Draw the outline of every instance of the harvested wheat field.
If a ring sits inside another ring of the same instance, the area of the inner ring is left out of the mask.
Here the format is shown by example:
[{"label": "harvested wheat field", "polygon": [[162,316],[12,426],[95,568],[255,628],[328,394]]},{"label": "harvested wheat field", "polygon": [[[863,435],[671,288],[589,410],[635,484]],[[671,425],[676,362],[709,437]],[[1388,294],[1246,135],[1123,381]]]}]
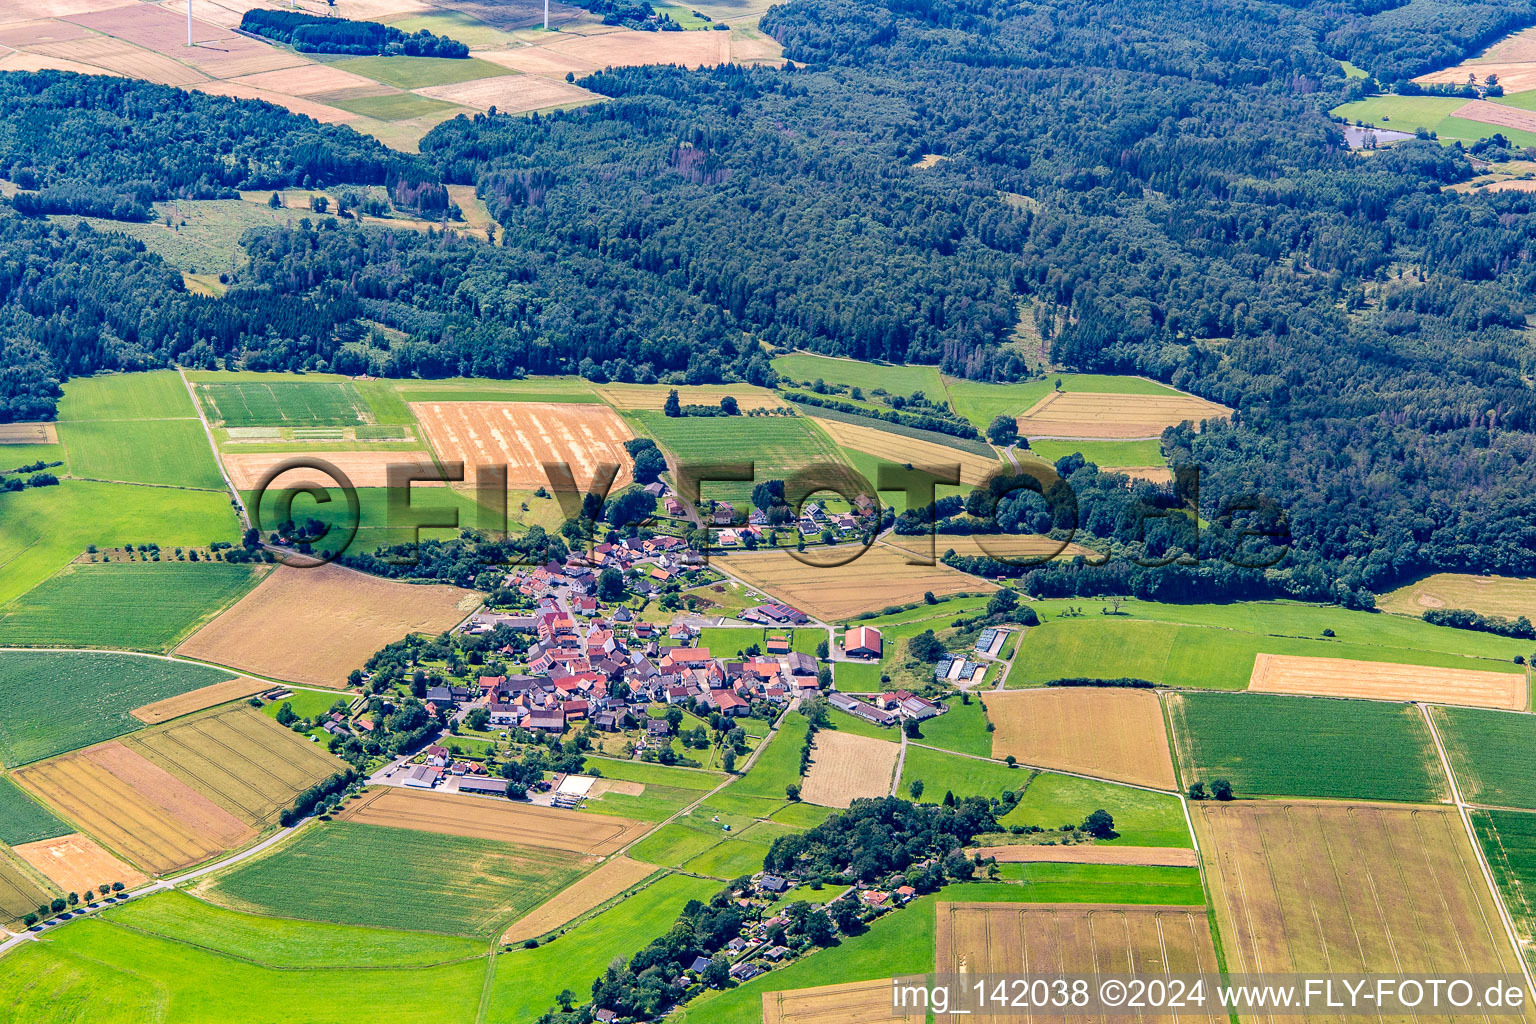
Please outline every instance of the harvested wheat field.
[{"label": "harvested wheat field", "polygon": [[122,6],[124,0],[8,0],[0,9],[0,23],[19,22],[51,18],[60,18]]},{"label": "harvested wheat field", "polygon": [[915,1012],[909,1016],[897,1015],[894,1009],[891,982],[887,978],[802,989],[762,993],[763,1024],[895,1024],[926,1019],[926,1012]]},{"label": "harvested wheat field", "polygon": [[[1452,972],[1518,972],[1519,966],[1456,809],[1300,801],[1241,801],[1229,803],[1196,802],[1190,808],[1205,860],[1210,896],[1222,936],[1227,968],[1234,973],[1312,971],[1401,974]],[[1482,1016],[1468,1015],[1457,1019],[1482,1020]],[[1523,1019],[1536,1019],[1528,1007]]]},{"label": "harvested wheat field", "polygon": [[1114,439],[1157,438],[1166,428],[1187,420],[1225,419],[1233,410],[1191,395],[1112,394],[1081,392],[1053,392],[1017,418],[1020,433],[1029,438]]},{"label": "harvested wheat field", "polygon": [[0,56],[0,71],[12,72],[61,71],[86,74],[125,77],[116,72],[79,62],[22,51],[14,51]]},{"label": "harvested wheat field", "polygon": [[309,60],[291,51],[217,25],[193,20],[193,37],[196,45],[186,46],[187,24],[184,11],[179,14],[148,4],[139,3],[69,17],[69,21],[183,62],[214,78],[225,78],[309,64]]},{"label": "harvested wheat field", "polygon": [[24,915],[32,912],[42,903],[49,901],[59,894],[47,891],[34,875],[6,853],[7,848],[0,843],[0,925],[19,925]]},{"label": "harvested wheat field", "polygon": [[[52,19],[8,24],[0,29],[0,45],[11,47],[21,47],[38,44],[59,42],[90,37],[92,33],[86,29],[68,22]],[[0,425],[0,431],[10,424]]]},{"label": "harvested wheat field", "polygon": [[1377,597],[1377,608],[1382,611],[1420,617],[1424,611],[1434,609],[1462,609],[1514,619],[1523,616],[1536,622],[1536,578],[1441,573],[1435,574]]},{"label": "harvested wheat field", "polygon": [[90,65],[123,76],[136,78],[164,85],[186,86],[208,82],[208,77],[168,56],[139,47],[125,41],[101,36],[92,36],[88,38],[36,45],[29,48],[32,53]]},{"label": "harvested wheat field", "polygon": [[966,855],[995,858],[999,863],[1058,863],[1192,867],[1198,866],[1198,855],[1194,849],[1163,847],[1115,846],[1084,843],[1069,845],[1007,845],[971,848]]},{"label": "harvested wheat field", "polygon": [[1055,687],[1024,691],[987,693],[982,696],[989,720],[994,724],[992,756],[999,759],[1012,755],[1023,763],[1164,789],[1178,788],[1160,703],[1152,691],[1126,688]]},{"label": "harvested wheat field", "polygon": [[[1218,967],[1205,907],[1095,905],[1091,904],[1009,904],[940,902],[937,908],[937,972],[942,973],[1038,973],[1146,975],[1217,973]],[[1193,1007],[1173,1015],[1139,1015],[1139,1020],[1226,1022],[1227,1014],[1214,1007],[1206,1014]],[[980,1013],[936,1015],[937,1024],[958,1024],[962,1021],[1008,1024],[1019,1021],[1018,1015]]]},{"label": "harvested wheat field", "polygon": [[254,88],[231,81],[195,83],[191,88],[208,94],[240,99],[260,100],[289,110],[294,113],[312,117],[323,123],[338,124],[348,123],[359,119],[359,115],[307,99],[294,97],[275,92]]},{"label": "harvested wheat field", "polygon": [[1287,656],[1258,653],[1249,682],[1250,691],[1396,701],[1412,701],[1464,705],[1517,711],[1526,708],[1527,688],[1524,674],[1312,657]]},{"label": "harvested wheat field", "polygon": [[553,484],[542,465],[548,461],[568,463],[578,489],[585,490],[597,475],[600,464],[618,468],[613,487],[629,484],[631,461],[622,444],[635,436],[614,410],[597,404],[513,402],[438,402],[410,404],[435,452],[443,462],[465,462],[467,477],[472,477],[476,465],[507,465],[509,487],[523,491]]},{"label": "harvested wheat field", "polygon": [[82,892],[119,881],[129,890],[147,882],[144,875],[116,858],[87,836],[76,833],[56,838],[23,844],[13,848],[16,854],[65,892]]},{"label": "harvested wheat field", "polygon": [[511,925],[500,940],[504,943],[519,943],[548,933],[607,902],[656,872],[659,868],[623,857],[614,857]]},{"label": "harvested wheat field", "polygon": [[1497,126],[1536,132],[1536,112],[1526,110],[1484,100],[1471,100],[1453,112],[1452,116],[1463,118]]},{"label": "harvested wheat field", "polygon": [[862,797],[884,797],[890,795],[894,773],[901,747],[899,743],[827,729],[818,731],[815,737],[811,764],[802,782],[801,797],[804,802],[828,807],[847,808],[854,799]]},{"label": "harvested wheat field", "polygon": [[[646,32],[615,28],[595,30],[589,34],[560,33],[552,42],[500,51],[475,51],[475,56],[530,74],[563,77],[568,71],[580,76],[603,68],[663,64],[680,64],[688,67],[713,66],[730,63],[732,59],[731,33],[714,31]],[[763,44],[759,40],[746,48],[754,59],[763,59]]]},{"label": "harvested wheat field", "polygon": [[517,113],[568,105],[601,101],[603,97],[562,80],[524,74],[520,75],[503,75],[460,83],[427,87],[416,90],[417,94],[483,110],[495,106],[499,112]]},{"label": "harvested wheat field", "polygon": [[244,676],[240,676],[133,709],[130,713],[142,722],[153,725],[258,693],[271,687],[270,683]]},{"label": "harvested wheat field", "polygon": [[[754,587],[784,601],[810,615],[828,622],[921,599],[926,591],[941,597],[959,593],[985,593],[996,589],[996,585],[943,565],[909,565],[910,555],[897,548],[877,542],[845,566],[808,566],[785,551],[736,552],[728,555],[712,554],[712,563]],[[846,557],[857,549],[817,549],[813,554],[817,558]]]},{"label": "harvested wheat field", "polygon": [[[958,468],[961,484],[972,486],[1007,468],[1001,461],[971,452],[870,427],[817,417],[816,422],[838,445],[866,453],[898,466],[909,464],[920,467],[939,468]],[[871,485],[877,485],[879,481],[870,481]],[[814,417],[814,408],[809,413]]]},{"label": "harvested wheat field", "polygon": [[708,405],[717,406],[724,397],[734,397],[743,412],[759,409],[785,408],[789,405],[773,391],[747,384],[695,385],[680,385],[675,388],[650,385],[611,383],[595,388],[596,393],[616,408],[627,411],[662,411],[670,390],[678,390],[680,403],[684,405]]},{"label": "harvested wheat field", "polygon": [[57,444],[56,426],[52,423],[29,422],[0,424],[0,444]]},{"label": "harvested wheat field", "polygon": [[143,871],[157,875],[192,866],[253,839],[255,830],[153,762],[117,741],[21,769],[13,777],[65,818]]},{"label": "harvested wheat field", "polygon": [[1168,484],[1173,482],[1174,476],[1172,469],[1167,466],[1134,466],[1132,467],[1113,467],[1110,471],[1127,475],[1133,478],[1159,484]]},{"label": "harvested wheat field", "polygon": [[[429,456],[418,452],[353,452],[340,451],[308,453],[278,452],[224,452],[221,458],[236,488],[244,492],[253,491],[273,468],[297,458],[315,458],[334,465],[353,486],[361,488],[382,488],[388,486],[388,470],[390,466],[406,466],[417,472],[436,476],[439,472]],[[273,490],[313,484],[329,488],[337,487],[337,482],[318,470],[302,468],[288,471],[273,480]],[[411,486],[443,486],[434,480],[415,480]]]},{"label": "harvested wheat field", "polygon": [[347,767],[343,762],[317,745],[243,703],[185,719],[172,726],[134,734],[118,742],[147,757],[244,822],[258,827],[274,824],[281,809],[290,805],[299,793]]},{"label": "harvested wheat field", "polygon": [[971,557],[983,556],[1014,564],[1036,564],[1053,560],[1067,561],[1078,555],[1095,560],[1100,557],[1095,551],[1075,543],[1033,534],[961,534],[901,535],[890,533],[878,543],[894,547],[915,557],[941,559],[951,550],[960,555]]},{"label": "harvested wheat field", "polygon": [[653,826],[629,819],[479,797],[407,790],[396,786],[376,789],[349,805],[339,818],[356,822],[498,840],[596,856],[610,855]]},{"label": "harvested wheat field", "polygon": [[368,658],[381,648],[414,632],[438,634],[460,623],[481,601],[479,593],[445,585],[415,585],[389,581],[330,564],[314,568],[279,567],[251,592],[177,648],[182,655],[271,678],[330,687],[343,687],[351,670],[361,669]]},{"label": "harvested wheat field", "polygon": [[1524,29],[1495,43],[1478,56],[1467,59],[1458,65],[1421,75],[1414,80],[1421,83],[1465,85],[1472,76],[1481,83],[1491,74],[1496,74],[1507,95],[1536,88],[1536,30]]}]

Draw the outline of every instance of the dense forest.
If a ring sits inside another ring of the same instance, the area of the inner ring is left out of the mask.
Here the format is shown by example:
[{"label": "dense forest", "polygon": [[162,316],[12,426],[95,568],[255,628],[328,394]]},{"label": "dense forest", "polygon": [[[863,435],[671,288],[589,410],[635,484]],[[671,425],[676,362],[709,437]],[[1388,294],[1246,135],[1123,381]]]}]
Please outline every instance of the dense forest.
[{"label": "dense forest", "polygon": [[398,55],[460,59],[469,57],[467,44],[422,29],[412,33],[380,23],[314,15],[293,11],[277,11],[257,8],[245,12],[240,22],[240,30],[285,43],[302,52],[389,56]]},{"label": "dense forest", "polygon": [[[1221,571],[1231,586],[1369,602],[1365,592],[1427,568],[1536,572],[1531,304],[1536,288],[1536,196],[1515,192],[1468,195],[1442,189],[1473,174],[1467,152],[1424,140],[1352,155],[1325,110],[1360,89],[1338,65],[1346,58],[1388,83],[1455,60],[1536,14],[1528,2],[1289,3],[1125,0],[1109,4],[792,0],[762,19],[797,67],[612,69],[582,81],[611,102],[551,116],[459,118],[437,127],[414,158],[271,108],[132,83],[49,74],[0,77],[0,174],[58,197],[18,212],[109,202],[312,181],[386,181],[425,174],[476,186],[505,230],[505,245],[319,222],[247,235],[251,260],[222,300],[191,298],[151,255],[117,240],[118,263],[89,255],[94,240],[7,222],[0,261],[0,416],[46,415],[58,375],[167,361],[420,375],[580,372],[594,379],[772,382],[758,342],[852,356],[935,363],[958,376],[1012,380],[1024,364],[1009,339],[1023,308],[1064,367],[1147,374],[1238,409],[1231,423],[1164,438],[1174,464],[1199,465],[1201,506],[1218,509],[1255,496],[1292,531],[1292,554],[1275,570]],[[77,252],[97,292],[81,306],[18,268],[49,250]],[[1151,584],[1142,569],[1038,569],[1028,585],[1063,590]],[[406,332],[408,341],[361,341],[360,316]]]}]

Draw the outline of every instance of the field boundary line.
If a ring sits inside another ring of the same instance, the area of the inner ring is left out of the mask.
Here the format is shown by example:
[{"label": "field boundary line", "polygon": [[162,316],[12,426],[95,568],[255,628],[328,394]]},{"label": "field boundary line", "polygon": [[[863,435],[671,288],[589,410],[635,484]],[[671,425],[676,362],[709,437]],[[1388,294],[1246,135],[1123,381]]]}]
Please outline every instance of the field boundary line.
[{"label": "field boundary line", "polygon": [[1513,921],[1471,822],[1467,804],[1463,800],[1435,722],[1426,705],[1419,705],[1420,709],[1430,733],[1448,783],[1452,800],[1462,821],[1465,832],[1503,924],[1516,960],[1526,981],[1528,994],[1536,998],[1536,979],[1524,954]]},{"label": "field boundary line", "polygon": [[202,404],[199,400],[192,383],[187,376],[184,367],[177,365],[177,371],[204,431],[214,460],[225,483],[225,487],[245,531],[249,531],[252,527],[249,514],[225,466]]}]

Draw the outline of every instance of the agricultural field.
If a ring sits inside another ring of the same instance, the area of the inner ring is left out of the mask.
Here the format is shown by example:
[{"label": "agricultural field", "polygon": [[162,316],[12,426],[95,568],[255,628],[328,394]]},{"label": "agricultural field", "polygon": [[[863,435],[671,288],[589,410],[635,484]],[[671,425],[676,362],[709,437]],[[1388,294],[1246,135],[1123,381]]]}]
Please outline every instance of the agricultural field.
[{"label": "agricultural field", "polygon": [[890,795],[900,748],[896,743],[843,731],[820,730],[815,737],[811,764],[804,778],[800,797],[808,803],[837,808],[847,808],[855,798],[882,797]]},{"label": "agricultural field", "polygon": [[[1198,621],[1191,623],[1134,617],[1149,606],[1130,604],[1131,614],[1097,615],[1089,603],[1083,617],[1062,617],[1056,605],[1041,602],[1042,624],[1024,637],[1006,684],[1010,688],[1039,685],[1058,678],[1140,678],[1166,686],[1235,690],[1247,688],[1260,653],[1296,658],[1321,658],[1509,674],[1516,683],[1523,680],[1524,668],[1507,659],[1493,660],[1492,651],[1507,645],[1485,645],[1466,631],[1451,631],[1452,637],[1439,634],[1446,628],[1378,615],[1389,634],[1400,623],[1427,631],[1375,636],[1361,631],[1355,640],[1340,629],[1336,638],[1322,638],[1319,629],[1297,630],[1289,635],[1271,635],[1287,628],[1280,608],[1271,624],[1229,625],[1213,617],[1200,623],[1199,605],[1179,612],[1167,606],[1151,606],[1153,613],[1181,614]],[[1464,636],[1466,646],[1455,654],[1440,650]]]},{"label": "agricultural field", "polygon": [[1428,709],[1441,738],[1464,801],[1488,806],[1536,809],[1536,716],[1466,708],[1435,707]]},{"label": "agricultural field", "polygon": [[11,846],[64,836],[71,830],[47,810],[38,804],[7,777],[0,775],[0,842]]},{"label": "agricultural field", "polygon": [[1427,728],[1417,708],[1385,703],[1258,694],[1229,695],[1188,693],[1171,695],[1167,699],[1176,752],[1186,782],[1228,778],[1238,796],[1276,795],[1434,803],[1444,799],[1448,789]]},{"label": "agricultural field", "polygon": [[615,466],[614,489],[630,483],[632,463],[622,444],[634,436],[619,414],[604,406],[587,403],[412,402],[411,407],[440,461],[465,463],[466,479],[473,479],[475,466],[507,466],[508,486],[521,491],[556,485],[543,467],[546,462],[567,463],[577,487],[585,492],[598,478],[600,466]]},{"label": "agricultural field", "polygon": [[1298,657],[1261,653],[1256,656],[1249,691],[1385,700],[1456,704],[1517,711],[1526,709],[1528,683],[1522,674],[1312,657]]},{"label": "agricultural field", "polygon": [[[940,597],[965,593],[985,593],[996,589],[996,585],[941,564],[911,565],[908,554],[892,546],[877,542],[845,565],[806,565],[784,550],[712,555],[713,563],[753,587],[774,595],[812,616],[829,622],[845,620],[860,614],[921,599],[926,591]],[[834,557],[846,558],[855,548],[818,550],[806,556],[829,562]]]},{"label": "agricultural field", "polygon": [[0,651],[0,756],[10,768],[123,735],[144,727],[131,713],[134,708],[228,679],[230,674],[218,669],[152,657],[109,653]]},{"label": "agricultural field", "polygon": [[590,795],[588,809],[598,813],[643,821],[657,822],[664,820],[728,778],[722,774],[705,770],[593,757],[586,761],[588,773],[600,772],[604,779],[640,788],[640,793],[620,792],[620,786],[599,782]]},{"label": "agricultural field", "polygon": [[996,859],[999,863],[1016,864],[1051,863],[1058,864],[1133,865],[1198,868],[1198,854],[1193,848],[1122,846],[1084,843],[1072,845],[1008,845],[977,847],[972,852],[983,857]]},{"label": "agricultural field", "polygon": [[1191,840],[1180,802],[1175,795],[1053,773],[1040,773],[1031,780],[1018,806],[999,821],[1005,825],[1024,824],[1049,829],[1078,824],[1093,810],[1104,809],[1111,814],[1118,837],[1110,840],[1097,840],[1094,845],[1190,847]]},{"label": "agricultural field", "polygon": [[[724,881],[761,871],[772,840],[777,833],[770,834],[775,827],[764,822],[749,826],[742,834],[730,837],[684,863],[681,868],[684,872],[718,879]],[[760,833],[764,827],[770,831]]]},{"label": "agricultural field", "polygon": [[824,985],[814,988],[789,991],[764,992],[762,996],[762,1024],[827,1024],[856,1021],[860,1024],[902,1024],[910,1018],[892,1008],[891,983],[885,979]]},{"label": "agricultural field", "polygon": [[401,89],[407,90],[472,81],[512,73],[507,68],[474,58],[458,59],[405,56],[368,56],[352,58],[334,62],[331,67]]},{"label": "agricultural field", "polygon": [[1514,619],[1523,616],[1536,621],[1536,579],[1442,573],[1429,576],[1377,597],[1377,608],[1382,611],[1417,616],[1434,609],[1466,609],[1480,614]]},{"label": "agricultural field", "polygon": [[173,371],[151,372],[76,379],[67,383],[59,408],[58,431],[71,476],[99,481],[156,484],[222,491],[223,484],[207,438],[181,378]]},{"label": "agricultural field", "polygon": [[[678,479],[678,467],[738,463],[753,463],[756,481],[775,479],[789,480],[796,472],[815,466],[846,466],[838,450],[809,418],[802,416],[668,417],[659,412],[639,411],[627,414],[642,435],[654,439],[668,457],[674,481]],[[702,485],[702,498],[731,501],[741,509],[750,503],[752,482],[709,482]],[[823,477],[840,484],[852,476],[844,470],[823,471]]]},{"label": "agricultural field", "polygon": [[613,853],[647,830],[644,824],[622,818],[476,797],[414,791],[393,787],[378,788],[348,805],[341,815],[344,821],[407,830],[498,841],[600,857]]},{"label": "agricultural field", "polygon": [[[968,704],[959,694],[946,698],[949,709],[946,713],[920,724],[921,742],[925,745],[982,757],[992,757],[994,749],[994,734],[988,731],[989,717],[986,707],[977,696],[972,696]],[[839,681],[838,689],[845,689]]]},{"label": "agricultural field", "polygon": [[751,768],[713,798],[706,808],[716,806],[751,817],[767,817],[785,803],[787,785],[800,784],[799,757],[809,726],[805,717],[796,710],[785,715],[777,732],[760,750]]},{"label": "agricultural field", "polygon": [[[883,686],[881,665],[877,664],[860,663],[840,661],[833,663],[835,685],[838,690],[856,693],[872,693],[881,691]],[[980,753],[985,751],[974,751]]]},{"label": "agricultural field", "polygon": [[0,576],[0,602],[8,602],[59,571],[93,544],[105,548],[153,542],[168,551],[176,546],[202,547],[216,540],[239,542],[238,522],[226,493],[64,479],[59,486],[0,493],[0,562],[6,569]]},{"label": "agricultural field", "polygon": [[631,856],[646,863],[666,867],[678,867],[724,841],[727,837],[719,825],[703,821],[692,823],[687,818],[665,825],[646,836],[629,851]]},{"label": "agricultural field", "polygon": [[122,740],[123,745],[150,759],[247,824],[259,827],[273,825],[281,808],[289,806],[300,792],[346,768],[338,758],[242,703],[181,719],[166,727],[148,730]]},{"label": "agricultural field", "polygon": [[1053,464],[1067,456],[1080,453],[1085,460],[1105,469],[1112,469],[1137,475],[1132,469],[1155,467],[1170,475],[1158,440],[1134,441],[1066,441],[1041,439],[1030,443],[1030,451],[1035,455]]},{"label": "agricultural field", "polygon": [[255,694],[271,688],[271,683],[243,676],[231,679],[133,709],[132,715],[147,725],[156,725],[186,715]]},{"label": "agricultural field", "polygon": [[1142,377],[1091,374],[1057,373],[1038,380],[1009,383],[992,383],[945,377],[945,389],[955,413],[969,420],[980,430],[985,430],[998,415],[1017,417],[1052,393],[1059,382],[1061,391],[1071,393],[1080,392],[1102,394],[1171,396],[1181,394],[1174,389]]},{"label": "agricultural field", "polygon": [[948,791],[957,797],[974,796],[999,797],[1003,792],[1023,790],[1030,782],[1032,772],[1021,768],[1010,769],[1003,763],[963,756],[909,742],[903,762],[903,769],[897,793],[904,798],[909,798],[913,781],[922,781],[923,789],[920,800],[924,803],[940,803]]},{"label": "agricultural field", "polygon": [[[426,478],[413,481],[413,488],[440,487],[443,475],[429,453],[421,450],[399,451],[390,446],[387,450],[345,451],[316,450],[316,446],[309,445],[310,450],[301,453],[289,450],[292,446],[286,444],[278,451],[224,450],[220,458],[236,489],[243,493],[254,493],[273,471],[300,456],[318,458],[328,463],[358,490],[387,488],[391,467],[402,466]],[[275,495],[277,491],[306,486],[336,487],[336,479],[329,472],[308,467],[286,468],[271,479],[269,494]],[[261,511],[264,522],[270,523],[277,519],[275,503],[269,505],[264,499]],[[469,469],[464,479],[473,484],[474,471]],[[307,517],[296,513],[295,520]]]},{"label": "agricultural field", "polygon": [[596,394],[619,410],[629,412],[643,411],[658,412],[663,411],[670,391],[677,390],[681,405],[706,405],[717,406],[725,396],[735,398],[741,411],[786,408],[789,404],[769,389],[746,384],[678,385],[674,386],[609,383],[595,387]]},{"label": "agricultural field", "polygon": [[[882,462],[900,469],[908,464],[935,470],[951,470],[957,467],[960,483],[966,487],[974,486],[1007,468],[1007,464],[996,458],[950,446],[917,439],[874,427],[835,419],[816,417],[818,425],[839,445],[852,452],[865,454],[877,461],[873,473],[865,473],[872,489],[880,484],[878,464]],[[936,491],[937,496],[960,492],[947,490],[942,484]],[[813,417],[821,410],[808,410]]]},{"label": "agricultural field", "polygon": [[201,863],[221,852],[241,846],[256,836],[256,830],[156,763],[120,743],[114,742],[24,768],[14,776],[23,786],[112,852],[149,874],[161,875]]},{"label": "agricultural field", "polygon": [[[1422,96],[1404,96],[1385,94],[1346,103],[1333,108],[1330,113],[1351,123],[1359,122],[1374,127],[1414,133],[1421,129],[1433,133],[1444,143],[1455,141],[1472,143],[1499,132],[1517,146],[1536,146],[1536,130],[1497,125],[1467,116],[1468,101],[1460,97]],[[1467,77],[1464,73],[1457,81],[1465,83]]]},{"label": "agricultural field", "polygon": [[165,652],[249,590],[266,571],[260,566],[204,562],[159,561],[109,564],[82,562],[71,564],[33,589],[0,608],[0,645],[91,647]]},{"label": "agricultural field", "polygon": [[193,897],[178,889],[137,899],[107,912],[102,918],[114,924],[277,968],[419,967],[484,956],[484,943],[471,939],[257,916],[236,912]]},{"label": "agricultural field", "polygon": [[145,876],[120,861],[89,837],[79,834],[68,834],[59,837],[18,845],[12,851],[63,892],[106,891],[98,887],[119,883],[132,890],[145,883]]},{"label": "agricultural field", "polygon": [[250,1000],[229,998],[231,993],[260,993],[260,1012],[266,1020],[305,1020],[322,1013],[333,1019],[366,1019],[374,1024],[418,1024],[423,1005],[445,1020],[474,1020],[486,964],[482,957],[429,967],[387,965],[360,969],[312,968],[276,969],[203,948],[200,943],[179,941],[90,918],[63,928],[47,942],[27,943],[7,958],[7,970],[0,973],[0,999],[22,1020],[58,1020],[61,1010],[75,1020],[95,1024],[145,1024],[195,1020],[202,1024],[254,1024]]},{"label": "agricultural field", "polygon": [[1394,808],[1357,804],[1265,801],[1196,804],[1191,808],[1206,860],[1211,900],[1220,927],[1227,969],[1234,972],[1334,971],[1348,973],[1467,971],[1501,972],[1519,969],[1456,811],[1448,808]]},{"label": "agricultural field", "polygon": [[389,581],[331,564],[316,568],[279,567],[240,601],[179,646],[179,655],[231,666],[261,676],[330,687],[343,687],[350,671],[362,668],[368,657],[387,644],[416,631],[435,635],[463,621],[480,601],[480,594],[445,585],[415,585]]},{"label": "agricultural field", "polygon": [[568,888],[514,922],[502,935],[501,941],[507,945],[542,936],[592,911],[656,873],[656,866],[620,856],[610,859]]},{"label": "agricultural field", "polygon": [[204,402],[210,421],[220,426],[238,428],[265,426],[336,427],[357,426],[374,422],[369,405],[351,382],[301,382],[277,379],[269,382],[200,382],[197,389]]},{"label": "agricultural field", "polygon": [[554,1006],[557,995],[564,989],[585,993],[615,957],[629,956],[672,926],[683,907],[690,899],[707,900],[720,888],[718,881],[668,874],[553,940],[533,949],[514,949],[494,959],[487,1020],[509,1024],[534,1020]]},{"label": "agricultural field", "polygon": [[1232,415],[1230,409],[1191,395],[1177,394],[1105,394],[1075,391],[1051,392],[1018,416],[1019,433],[1029,438],[1075,438],[1117,440],[1156,438],[1167,428],[1186,421],[1220,420]]},{"label": "agricultural field", "polygon": [[1478,841],[1512,918],[1524,954],[1528,961],[1536,957],[1536,815],[1511,811],[1491,810],[1472,810],[1470,816]]},{"label": "agricultural field", "polygon": [[[55,894],[46,890],[30,873],[10,858],[12,857],[0,846],[0,926],[19,927],[22,917],[36,910],[39,905],[52,899]],[[0,980],[0,990],[4,989],[4,981]],[[0,978],[5,976],[4,972],[0,972]]]},{"label": "agricultural field", "polygon": [[[1217,973],[1219,965],[1205,908],[1055,905],[1001,906],[989,903],[941,902],[938,906],[936,969],[942,973],[1016,973],[1040,963],[1069,974],[1110,973],[1175,974]],[[1177,1019],[1214,1023],[1228,1019],[1219,1008],[1207,1013],[1192,1009],[1178,1012]],[[996,1024],[1012,1021],[1015,1017],[978,1012],[959,1018],[940,1014],[938,1021],[959,1019]]]},{"label": "agricultural field", "polygon": [[1067,561],[1077,556],[1098,557],[1093,550],[1078,544],[1037,534],[951,534],[943,533],[899,535],[891,532],[877,542],[900,550],[912,561],[943,560],[950,552],[967,557],[986,557],[1014,565],[1033,565],[1055,560]]},{"label": "agricultural field", "polygon": [[1011,755],[1025,763],[1165,789],[1176,789],[1177,784],[1158,696],[1147,690],[1067,687],[1023,692],[984,694],[987,718],[995,725],[989,755],[999,759]]},{"label": "agricultural field", "polygon": [[[564,519],[554,498],[540,499],[529,493],[508,492],[508,508],[481,507],[474,496],[440,485],[413,483],[409,496],[412,516],[445,516],[452,526],[416,529],[407,523],[401,523],[390,510],[390,491],[382,487],[358,488],[359,510],[355,525],[348,507],[333,483],[326,484],[333,501],[322,505],[297,492],[290,515],[297,521],[318,520],[331,530],[314,547],[342,552],[340,545],[352,525],[358,528],[344,553],[372,552],[381,547],[435,539],[444,540],[458,538],[461,527],[483,527],[497,531],[521,528],[511,516],[521,516],[523,523],[544,525],[547,529],[555,529]],[[258,510],[253,492],[241,493],[247,507],[264,531],[270,531],[280,522],[278,494],[287,490],[289,482],[305,479],[297,472],[269,491]],[[528,502],[532,511],[525,513],[517,511],[522,500]],[[414,454],[407,455],[398,461],[419,462]]]},{"label": "agricultural field", "polygon": [[[313,825],[272,852],[236,867],[206,887],[205,896],[237,910],[342,924],[477,937],[489,937],[510,919],[535,908],[574,882],[592,865],[583,858],[550,858],[545,850],[495,840],[333,820]],[[365,863],[379,864],[381,870],[358,870]]]}]

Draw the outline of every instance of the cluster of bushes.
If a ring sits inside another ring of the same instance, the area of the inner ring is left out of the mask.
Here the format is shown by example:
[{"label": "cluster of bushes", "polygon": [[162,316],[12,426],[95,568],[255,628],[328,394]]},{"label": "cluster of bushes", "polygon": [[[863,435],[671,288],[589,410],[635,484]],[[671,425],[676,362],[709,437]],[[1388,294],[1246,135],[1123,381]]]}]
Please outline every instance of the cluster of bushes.
[{"label": "cluster of bushes", "polygon": [[302,52],[366,55],[397,55],[462,59],[468,57],[468,47],[464,43],[423,30],[411,33],[381,23],[311,15],[299,12],[253,9],[245,12],[240,23],[240,30],[290,45]]},{"label": "cluster of bushes", "polygon": [[290,827],[307,817],[318,808],[328,803],[359,781],[360,777],[356,771],[350,768],[340,772],[300,793],[289,808],[285,808],[280,814],[279,823],[284,828]]},{"label": "cluster of bushes", "polygon": [[0,491],[11,492],[20,491],[29,487],[37,487],[54,486],[59,484],[59,478],[51,473],[40,472],[26,477],[19,476],[11,477],[0,476]]},{"label": "cluster of bushes", "polygon": [[1524,614],[1513,620],[1502,616],[1484,615],[1467,609],[1429,609],[1422,613],[1423,620],[1433,624],[1486,632],[1521,639],[1536,639],[1536,629]]},{"label": "cluster of bushes", "polygon": [[1099,678],[1087,677],[1064,677],[1048,681],[1045,685],[1049,687],[1100,687],[1152,689],[1157,685],[1153,682],[1145,679],[1131,677]]},{"label": "cluster of bushes", "polygon": [[653,440],[646,438],[635,438],[623,443],[633,462],[633,476],[636,482],[643,485],[655,482],[667,468],[666,460]]}]

